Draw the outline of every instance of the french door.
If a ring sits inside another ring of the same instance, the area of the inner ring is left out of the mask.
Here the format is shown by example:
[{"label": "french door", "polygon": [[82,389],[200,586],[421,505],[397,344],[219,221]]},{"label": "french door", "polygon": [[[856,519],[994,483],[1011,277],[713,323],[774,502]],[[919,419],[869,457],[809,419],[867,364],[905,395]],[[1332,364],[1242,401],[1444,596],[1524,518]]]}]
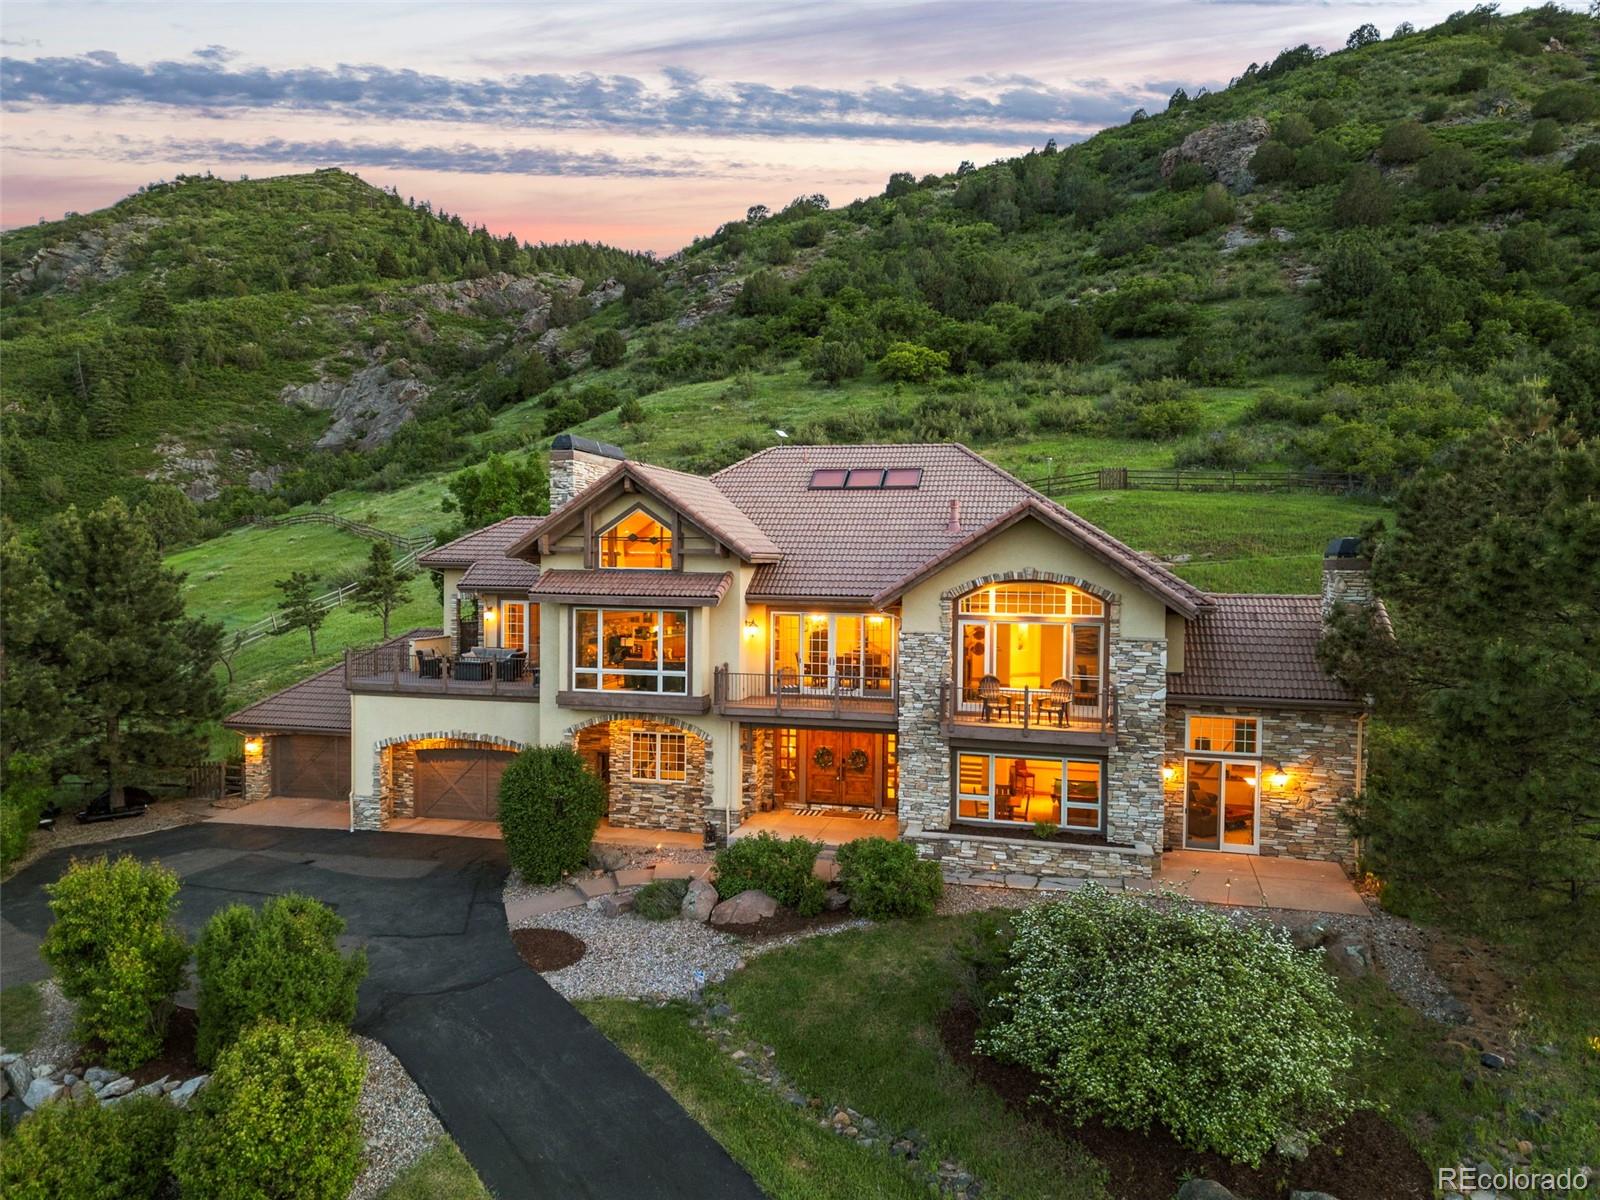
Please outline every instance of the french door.
[{"label": "french door", "polygon": [[893,618],[883,614],[816,613],[812,614],[779,613],[774,615],[773,673],[783,675],[793,672],[802,691],[860,693],[866,695],[887,695],[893,691],[895,628]]},{"label": "french door", "polygon": [[1189,757],[1185,767],[1185,845],[1189,848],[1254,854],[1258,850],[1259,798],[1261,763],[1252,761]]}]

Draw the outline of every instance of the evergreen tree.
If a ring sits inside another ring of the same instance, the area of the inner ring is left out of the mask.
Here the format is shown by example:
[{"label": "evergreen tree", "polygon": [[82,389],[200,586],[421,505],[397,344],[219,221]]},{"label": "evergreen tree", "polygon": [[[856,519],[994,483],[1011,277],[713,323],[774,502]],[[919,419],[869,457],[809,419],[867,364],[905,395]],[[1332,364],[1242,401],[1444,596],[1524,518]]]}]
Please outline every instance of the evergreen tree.
[{"label": "evergreen tree", "polygon": [[286,632],[302,628],[307,631],[312,655],[316,653],[316,631],[326,620],[326,610],[315,604],[314,579],[307,573],[293,570],[289,578],[275,581],[275,586],[283,593],[278,610],[285,622],[285,628],[278,632]]},{"label": "evergreen tree", "polygon": [[39,755],[54,752],[63,724],[62,680],[52,664],[60,659],[58,641],[66,629],[65,615],[47,584],[34,550],[13,531],[0,544],[0,763],[18,752]]},{"label": "evergreen tree", "polygon": [[413,577],[411,572],[397,568],[394,562],[392,548],[388,542],[380,540],[373,544],[355,593],[355,603],[358,610],[375,613],[381,617],[384,640],[389,638],[392,613],[406,600],[407,585]]},{"label": "evergreen tree", "polygon": [[186,616],[181,590],[182,576],[164,566],[150,527],[115,497],[96,510],[80,515],[74,507],[45,524],[37,556],[55,619],[60,622],[46,663],[57,672],[62,705],[59,750],[75,768],[106,775],[114,808],[122,805],[124,787],[131,769],[179,765],[196,760],[205,751],[207,723],[221,714],[222,690],[213,673],[223,635],[219,624]]}]

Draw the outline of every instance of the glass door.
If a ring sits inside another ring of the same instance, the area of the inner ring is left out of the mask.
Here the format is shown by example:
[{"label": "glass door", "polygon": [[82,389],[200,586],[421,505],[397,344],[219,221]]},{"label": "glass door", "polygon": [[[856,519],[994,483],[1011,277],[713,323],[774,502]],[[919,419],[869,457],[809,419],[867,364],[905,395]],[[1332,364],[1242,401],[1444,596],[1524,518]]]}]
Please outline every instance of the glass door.
[{"label": "glass door", "polygon": [[1188,848],[1254,853],[1257,847],[1258,808],[1260,767],[1257,763],[1204,758],[1188,758],[1185,770],[1185,843]]}]

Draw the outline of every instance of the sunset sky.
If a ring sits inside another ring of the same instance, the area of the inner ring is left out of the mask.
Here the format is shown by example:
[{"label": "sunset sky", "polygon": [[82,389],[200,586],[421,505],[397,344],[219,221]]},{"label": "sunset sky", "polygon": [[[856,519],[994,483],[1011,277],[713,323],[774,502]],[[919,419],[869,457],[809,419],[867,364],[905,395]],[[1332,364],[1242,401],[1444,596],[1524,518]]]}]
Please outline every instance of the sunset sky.
[{"label": "sunset sky", "polygon": [[758,202],[778,207],[800,193],[822,192],[836,204],[880,190],[891,171],[948,171],[965,158],[981,163],[1056,139],[1064,145],[1143,107],[1159,111],[1175,86],[1219,88],[1247,65],[1303,41],[1336,50],[1350,30],[1370,20],[1386,37],[1401,20],[1429,26],[1468,1],[1392,2],[921,0],[751,2],[719,0],[505,3],[7,3],[0,18],[4,65],[0,78],[0,222],[8,227],[107,205],[149,181],[208,169],[225,177],[274,175],[335,165],[525,240],[593,239],[666,253]]}]

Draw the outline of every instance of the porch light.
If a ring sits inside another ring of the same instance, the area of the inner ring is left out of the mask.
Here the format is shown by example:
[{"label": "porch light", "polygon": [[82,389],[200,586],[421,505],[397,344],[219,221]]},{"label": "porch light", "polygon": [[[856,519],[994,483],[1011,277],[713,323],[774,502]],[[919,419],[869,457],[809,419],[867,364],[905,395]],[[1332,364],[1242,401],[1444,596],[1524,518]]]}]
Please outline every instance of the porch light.
[{"label": "porch light", "polygon": [[1268,781],[1274,789],[1282,789],[1288,784],[1290,776],[1281,764],[1272,767],[1268,776]]},{"label": "porch light", "polygon": [[483,621],[490,623],[496,621],[496,609],[492,606],[485,606],[483,613]]},{"label": "porch light", "polygon": [[873,614],[868,617],[868,623],[875,626],[882,624],[885,618],[882,614]]},{"label": "porch light", "polygon": [[1177,768],[1171,765],[1167,765],[1162,768],[1162,774],[1164,781],[1171,782],[1177,777]]},{"label": "porch light", "polygon": [[747,639],[754,639],[759,635],[760,629],[759,624],[752,618],[747,620],[743,627],[744,635]]},{"label": "porch light", "polygon": [[255,755],[261,753],[263,746],[263,742],[261,738],[257,737],[247,738],[244,742],[244,751],[250,755]]}]

